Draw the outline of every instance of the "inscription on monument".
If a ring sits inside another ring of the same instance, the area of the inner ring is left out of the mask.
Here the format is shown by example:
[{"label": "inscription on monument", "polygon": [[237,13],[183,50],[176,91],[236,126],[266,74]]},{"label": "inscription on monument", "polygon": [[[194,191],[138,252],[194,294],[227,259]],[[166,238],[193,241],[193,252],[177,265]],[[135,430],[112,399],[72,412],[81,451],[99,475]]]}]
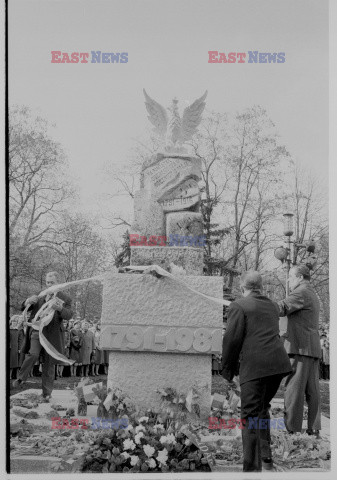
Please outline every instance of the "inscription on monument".
[{"label": "inscription on monument", "polygon": [[109,350],[131,351],[150,351],[175,353],[221,353],[222,341],[222,331],[220,329],[185,327],[173,327],[166,329],[161,326],[119,325],[107,325],[102,333],[103,349],[105,341],[109,346]]}]

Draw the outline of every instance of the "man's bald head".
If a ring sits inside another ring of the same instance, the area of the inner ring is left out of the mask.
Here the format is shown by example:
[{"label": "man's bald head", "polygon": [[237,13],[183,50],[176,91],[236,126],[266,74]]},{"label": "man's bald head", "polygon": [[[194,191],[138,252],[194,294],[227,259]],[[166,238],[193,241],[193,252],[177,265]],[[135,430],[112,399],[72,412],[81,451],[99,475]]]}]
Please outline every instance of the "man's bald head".
[{"label": "man's bald head", "polygon": [[246,290],[251,291],[256,291],[260,292],[262,289],[262,276],[256,271],[247,271],[241,275],[241,287]]}]

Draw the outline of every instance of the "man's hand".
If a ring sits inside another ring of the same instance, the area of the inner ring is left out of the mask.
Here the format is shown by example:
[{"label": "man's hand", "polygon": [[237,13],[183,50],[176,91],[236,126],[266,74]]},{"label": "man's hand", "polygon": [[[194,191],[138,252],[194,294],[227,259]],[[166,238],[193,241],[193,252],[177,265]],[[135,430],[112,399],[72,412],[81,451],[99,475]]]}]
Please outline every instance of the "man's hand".
[{"label": "man's hand", "polygon": [[25,301],[25,306],[28,306],[29,304],[33,305],[37,303],[38,301],[38,296],[36,295],[34,295],[30,297]]},{"label": "man's hand", "polygon": [[51,308],[57,311],[61,311],[63,307],[64,302],[60,299],[56,297],[52,299],[50,305]]}]

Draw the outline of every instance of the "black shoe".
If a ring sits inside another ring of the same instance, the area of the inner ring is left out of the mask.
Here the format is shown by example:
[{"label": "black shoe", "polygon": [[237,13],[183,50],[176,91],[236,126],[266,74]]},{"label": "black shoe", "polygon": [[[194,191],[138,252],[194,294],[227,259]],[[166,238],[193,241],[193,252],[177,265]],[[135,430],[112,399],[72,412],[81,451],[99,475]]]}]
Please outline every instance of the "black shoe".
[{"label": "black shoe", "polygon": [[315,435],[317,439],[318,438],[321,438],[319,432],[319,430],[307,429],[306,432],[308,435]]},{"label": "black shoe", "polygon": [[265,458],[267,459],[262,459],[262,469],[265,470],[274,470],[273,460],[270,458]]}]

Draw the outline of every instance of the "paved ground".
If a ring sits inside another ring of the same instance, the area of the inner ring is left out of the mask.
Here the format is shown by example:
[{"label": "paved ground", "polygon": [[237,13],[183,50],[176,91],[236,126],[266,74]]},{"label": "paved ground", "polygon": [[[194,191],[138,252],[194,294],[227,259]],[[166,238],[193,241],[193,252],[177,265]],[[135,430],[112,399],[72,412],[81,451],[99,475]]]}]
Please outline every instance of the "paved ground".
[{"label": "paved ground", "polygon": [[[42,380],[41,382],[41,377],[29,377],[26,383],[16,388],[10,388],[10,396],[21,391],[26,390],[33,388],[41,388]],[[75,377],[64,377],[56,379],[54,385],[54,389],[58,390],[63,389],[73,389],[75,383],[77,383],[80,381],[80,377],[79,376]],[[89,376],[95,382],[100,382],[106,380],[107,376],[102,374],[98,376]]]}]

